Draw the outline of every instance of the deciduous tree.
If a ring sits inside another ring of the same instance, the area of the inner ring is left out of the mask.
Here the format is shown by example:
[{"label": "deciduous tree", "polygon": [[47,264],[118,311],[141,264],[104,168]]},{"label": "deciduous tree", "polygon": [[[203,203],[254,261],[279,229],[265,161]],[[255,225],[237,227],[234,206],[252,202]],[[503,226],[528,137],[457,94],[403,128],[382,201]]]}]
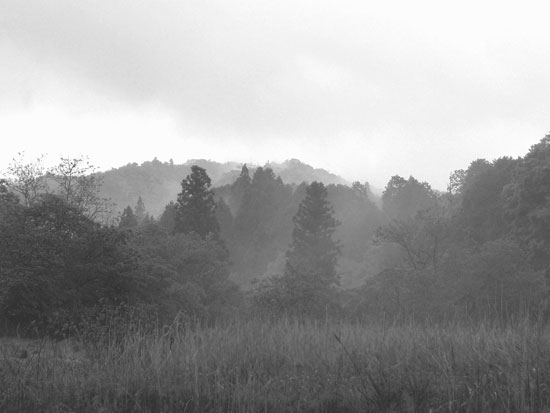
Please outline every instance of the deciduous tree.
[{"label": "deciduous tree", "polygon": [[21,195],[24,206],[29,206],[38,200],[39,196],[47,191],[46,175],[47,171],[43,164],[43,155],[30,162],[26,161],[24,157],[24,153],[20,152],[17,158],[14,158],[7,168],[7,174],[5,182],[12,191]]}]

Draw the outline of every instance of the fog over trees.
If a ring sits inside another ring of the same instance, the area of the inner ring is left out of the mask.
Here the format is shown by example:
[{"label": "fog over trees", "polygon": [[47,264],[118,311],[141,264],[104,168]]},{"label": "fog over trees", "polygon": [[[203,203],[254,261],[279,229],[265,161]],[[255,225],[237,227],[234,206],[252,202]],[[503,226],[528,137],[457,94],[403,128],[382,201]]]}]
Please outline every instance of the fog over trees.
[{"label": "fog over trees", "polygon": [[[356,390],[355,396],[334,396],[336,405],[369,406],[370,411],[388,410],[382,396],[363,396],[381,391],[380,376],[401,390],[386,395],[398,412],[440,403],[445,398],[421,372],[431,361],[419,349],[395,350],[396,340],[381,349],[377,370],[364,360],[365,367],[357,366],[359,344],[349,352],[342,331],[351,326],[382,326],[384,343],[387,326],[410,326],[416,340],[425,340],[416,325],[432,326],[438,334],[447,334],[441,324],[483,329],[479,340],[490,340],[486,325],[508,328],[506,338],[522,324],[540,349],[548,319],[550,267],[550,134],[519,158],[478,159],[451,174],[447,192],[436,191],[425,181],[394,175],[379,198],[366,183],[286,182],[268,166],[251,168],[242,164],[229,174],[231,182],[215,186],[206,168],[193,164],[160,213],[149,212],[150,192],[137,195],[130,205],[117,205],[104,195],[103,180],[86,158],[61,158],[57,166],[47,169],[40,158],[28,160],[22,155],[10,164],[0,182],[0,324],[2,335],[77,343],[85,348],[87,357],[109,357],[112,363],[120,363],[126,350],[137,351],[131,366],[152,366],[152,356],[144,363],[141,350],[167,347],[156,359],[167,360],[182,348],[186,333],[214,347],[255,331],[270,336],[276,330],[296,341],[305,327],[310,340],[325,340],[321,352],[331,352],[329,340],[340,346],[340,361],[311,362],[323,389],[346,359],[351,370],[337,380]],[[407,368],[393,375],[391,358],[408,353],[424,360],[418,367],[408,358]],[[178,395],[177,400],[193,403],[193,411],[214,411],[220,407],[205,408],[214,396],[209,392],[205,399]],[[419,399],[411,398],[413,377],[421,377],[431,394]],[[486,369],[483,361],[454,366],[462,377],[470,377],[461,370]],[[515,389],[543,401],[545,396],[525,383]],[[263,344],[253,349],[270,358],[281,349]],[[490,392],[475,398],[463,395],[464,403],[490,403]],[[245,371],[263,374],[269,384],[271,368],[263,364]],[[359,386],[346,382],[355,373],[369,380]],[[179,166],[154,161],[156,172]],[[148,177],[147,162],[142,168],[131,166],[133,173]],[[515,357],[512,343],[504,341],[509,359]],[[11,388],[22,401],[26,386]],[[498,399],[498,406],[508,405],[510,394]],[[490,391],[487,382],[477,380],[475,386]],[[439,337],[436,345],[444,353],[448,348]],[[295,360],[293,366],[302,381],[300,362]],[[208,356],[220,361],[221,354],[213,350]],[[544,363],[547,357],[538,351],[537,363]],[[465,338],[453,337],[452,348]],[[318,400],[309,389],[302,395]],[[527,380],[547,380],[538,375]],[[199,369],[212,372],[205,363]],[[217,383],[229,383],[219,375]],[[217,333],[224,339],[212,342]],[[250,339],[241,343],[248,350]],[[322,405],[313,411],[328,411]],[[83,395],[82,404],[92,400]],[[65,400],[68,395],[53,393]],[[516,370],[505,373],[517,377]],[[149,411],[162,411],[152,405]],[[34,399],[32,406],[43,406]]]},{"label": "fog over trees", "polygon": [[550,137],[546,136],[522,158],[479,159],[450,176],[448,192],[434,191],[429,184],[411,177],[392,176],[378,201],[367,184],[286,183],[268,167],[256,167],[253,173],[245,164],[232,182],[214,188],[207,170],[195,164],[181,180],[180,189],[159,215],[152,215],[140,194],[132,205],[116,206],[101,195],[102,178],[85,158],[62,158],[56,167],[46,170],[40,158],[30,162],[22,156],[11,163],[1,185],[0,317],[6,329],[38,328],[46,334],[71,334],[87,313],[122,304],[156,310],[165,324],[178,314],[213,321],[218,313],[228,317],[249,312],[290,315],[301,317],[343,317],[362,319],[382,317],[443,318],[460,314],[470,317],[512,317],[522,312],[544,314],[550,266],[548,216]]}]

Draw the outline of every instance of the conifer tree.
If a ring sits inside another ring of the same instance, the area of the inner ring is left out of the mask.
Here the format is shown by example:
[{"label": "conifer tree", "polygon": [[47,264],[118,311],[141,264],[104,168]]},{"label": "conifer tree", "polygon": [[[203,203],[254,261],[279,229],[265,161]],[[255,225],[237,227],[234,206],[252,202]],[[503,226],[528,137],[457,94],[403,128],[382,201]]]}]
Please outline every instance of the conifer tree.
[{"label": "conifer tree", "polygon": [[314,182],[306,189],[306,197],[301,203],[298,211],[293,219],[294,225],[292,236],[292,242],[287,253],[287,261],[285,269],[285,276],[294,275],[303,278],[307,278],[314,288],[327,288],[337,284],[336,264],[340,253],[338,242],[334,241],[332,237],[339,223],[334,217],[334,211],[327,199],[327,192],[325,187],[322,183]]},{"label": "conifer tree", "polygon": [[174,202],[170,200],[170,203],[166,205],[164,210],[159,219],[160,226],[168,232],[171,233],[175,231],[175,225],[176,207]]},{"label": "conifer tree", "polygon": [[220,232],[223,238],[226,243],[232,242],[233,238],[233,217],[230,209],[223,198],[218,198],[216,205],[216,215],[220,228]]},{"label": "conifer tree", "polygon": [[119,228],[122,229],[129,229],[137,227],[138,223],[137,217],[134,213],[133,209],[129,206],[127,206],[124,210],[121,216],[121,218],[119,224]]},{"label": "conifer tree", "polygon": [[272,277],[259,286],[255,299],[258,304],[272,312],[285,312],[292,315],[305,316],[319,316],[324,315],[329,307],[334,307],[334,288],[339,282],[336,268],[338,257],[340,253],[339,243],[332,238],[339,223],[334,217],[334,211],[327,199],[327,191],[322,183],[314,182],[306,188],[306,196],[299,206],[298,212],[293,219],[294,225],[291,244],[287,252],[284,274],[279,277]]},{"label": "conifer tree", "polygon": [[248,167],[244,164],[241,170],[241,174],[240,175],[231,186],[231,191],[233,199],[235,199],[235,211],[240,211],[243,205],[250,202],[250,195],[251,183],[252,181],[250,176]]},{"label": "conifer tree", "polygon": [[211,184],[211,180],[204,169],[195,165],[191,169],[191,174],[186,177],[182,182],[182,190],[177,199],[175,206],[175,233],[189,233],[193,232],[202,237],[206,237],[209,233],[218,238],[219,232],[219,224],[216,218],[216,205],[213,192],[210,188]]},{"label": "conifer tree", "polygon": [[136,206],[134,210],[135,212],[135,216],[137,220],[138,224],[140,224],[144,221],[146,214],[146,210],[145,205],[140,195],[139,197]]}]

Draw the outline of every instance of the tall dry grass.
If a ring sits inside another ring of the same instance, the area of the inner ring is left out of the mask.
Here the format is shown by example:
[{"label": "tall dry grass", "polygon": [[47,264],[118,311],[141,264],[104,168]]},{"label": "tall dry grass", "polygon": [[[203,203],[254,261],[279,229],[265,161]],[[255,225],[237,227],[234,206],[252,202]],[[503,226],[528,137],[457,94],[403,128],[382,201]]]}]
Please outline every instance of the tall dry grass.
[{"label": "tall dry grass", "polygon": [[168,329],[149,334],[135,330],[117,339],[105,337],[94,345],[75,340],[62,342],[5,340],[0,343],[0,411],[21,412],[351,412],[357,411],[458,412],[542,412],[550,406],[550,336],[545,328],[524,321],[505,326],[480,323],[473,325],[454,323],[437,326],[412,324],[390,326],[289,321],[265,322],[256,320],[236,322],[214,327],[175,325]]}]

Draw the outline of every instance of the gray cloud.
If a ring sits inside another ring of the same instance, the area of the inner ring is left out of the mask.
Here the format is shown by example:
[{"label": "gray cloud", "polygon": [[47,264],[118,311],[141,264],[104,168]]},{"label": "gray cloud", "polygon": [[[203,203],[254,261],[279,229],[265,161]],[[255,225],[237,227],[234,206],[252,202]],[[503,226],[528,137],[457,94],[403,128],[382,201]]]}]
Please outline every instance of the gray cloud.
[{"label": "gray cloud", "polygon": [[[432,3],[388,2],[385,6],[368,2],[292,1],[158,1],[114,0],[102,2],[63,0],[3,0],[0,4],[0,49],[15,63],[0,83],[4,103],[32,101],[42,88],[50,99],[64,99],[62,87],[56,93],[56,84],[70,84],[70,88],[86,94],[96,94],[131,105],[157,101],[199,135],[217,142],[225,136],[259,147],[264,143],[307,154],[309,147],[341,139],[343,144],[360,145],[359,151],[385,158],[362,167],[357,157],[347,167],[344,154],[317,152],[318,165],[336,156],[335,171],[368,179],[374,174],[411,173],[442,187],[450,169],[466,166],[474,157],[504,155],[525,150],[546,131],[550,86],[550,46],[544,32],[544,14],[524,6],[520,11],[500,3],[485,7],[468,2],[453,6]],[[513,136],[522,130],[532,135]],[[499,131],[501,136],[482,136]],[[348,158],[358,151],[346,151]]]}]

